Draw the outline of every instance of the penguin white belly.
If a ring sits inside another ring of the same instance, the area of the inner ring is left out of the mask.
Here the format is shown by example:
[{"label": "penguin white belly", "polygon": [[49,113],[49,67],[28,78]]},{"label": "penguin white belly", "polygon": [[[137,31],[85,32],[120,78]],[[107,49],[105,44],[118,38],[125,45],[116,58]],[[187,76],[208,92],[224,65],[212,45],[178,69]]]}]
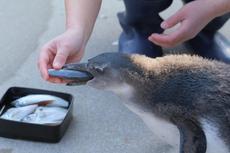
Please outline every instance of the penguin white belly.
[{"label": "penguin white belly", "polygon": [[[118,95],[122,98],[127,100],[124,104],[133,112],[139,116],[155,135],[156,135],[165,142],[175,147],[179,147],[180,140],[179,131],[177,127],[173,124],[165,120],[158,117],[151,113],[145,112],[141,108],[131,101],[130,100],[133,96],[134,92],[134,88],[128,84],[124,83],[124,84],[116,86],[112,86],[114,87],[107,89],[110,91],[112,91]],[[214,125],[216,124],[212,123],[205,119],[201,119],[200,122],[202,126],[202,128],[206,136],[207,144],[207,149],[206,153],[230,153],[227,146],[218,134],[218,129]]]},{"label": "penguin white belly", "polygon": [[[150,129],[150,130],[162,140],[167,143],[175,147],[179,147],[180,141],[179,131],[177,127],[171,123],[159,118],[160,117],[155,116],[152,114],[144,112],[136,106],[132,104],[126,104],[126,105],[130,110],[136,114],[141,117],[141,118],[144,122]],[[218,130],[215,125],[215,124],[208,121],[208,120],[203,119],[199,121],[201,122],[202,128],[206,136],[207,144],[207,148],[206,153],[230,153],[228,147],[218,134]]]},{"label": "penguin white belly", "polygon": [[128,84],[126,83],[122,83],[124,84],[115,85],[106,89],[106,90],[114,92],[116,94],[126,101],[126,102],[123,103],[133,112],[139,116],[150,129],[151,131],[161,139],[167,143],[174,146],[177,145],[178,147],[179,143],[179,131],[176,126],[171,123],[157,117],[152,114],[145,112],[140,108],[133,103],[130,99],[132,99],[133,95],[135,92],[134,88]]},{"label": "penguin white belly", "polygon": [[179,130],[178,129],[175,125],[165,120],[158,117],[153,114],[145,112],[136,106],[132,104],[127,104],[126,102],[126,106],[133,112],[139,116],[152,132],[162,140],[167,143],[175,147],[175,146],[178,147],[180,142]]},{"label": "penguin white belly", "polygon": [[225,143],[221,138],[218,133],[218,129],[215,125],[215,123],[213,123],[205,119],[201,119],[200,122],[202,126],[204,132],[206,136],[207,146],[207,151],[205,152],[210,153],[230,153],[230,151]]},{"label": "penguin white belly", "polygon": [[169,144],[173,146],[179,146],[180,142],[180,140],[179,131],[177,127],[171,123],[168,122],[155,116],[151,114],[145,113],[147,114],[142,114],[141,117],[144,122],[150,129],[150,130],[162,140]]}]

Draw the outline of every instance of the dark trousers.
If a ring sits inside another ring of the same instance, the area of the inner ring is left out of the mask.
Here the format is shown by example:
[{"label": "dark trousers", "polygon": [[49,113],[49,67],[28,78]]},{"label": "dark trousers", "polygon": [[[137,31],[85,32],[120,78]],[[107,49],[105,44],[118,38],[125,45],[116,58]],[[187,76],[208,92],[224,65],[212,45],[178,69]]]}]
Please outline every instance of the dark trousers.
[{"label": "dark trousers", "polygon": [[[159,11],[160,12],[164,10],[170,6],[172,2],[172,0],[124,0],[125,8],[126,8],[125,15],[124,19],[126,23],[127,24],[135,28],[139,31],[142,31],[149,35],[150,34],[154,32],[160,33],[164,30],[159,27],[162,20],[159,15]],[[230,17],[230,13],[228,13],[211,21],[202,31],[206,31],[210,33],[214,33],[222,27],[229,18]],[[185,4],[194,0],[183,0]],[[155,27],[152,26],[154,25]]]}]

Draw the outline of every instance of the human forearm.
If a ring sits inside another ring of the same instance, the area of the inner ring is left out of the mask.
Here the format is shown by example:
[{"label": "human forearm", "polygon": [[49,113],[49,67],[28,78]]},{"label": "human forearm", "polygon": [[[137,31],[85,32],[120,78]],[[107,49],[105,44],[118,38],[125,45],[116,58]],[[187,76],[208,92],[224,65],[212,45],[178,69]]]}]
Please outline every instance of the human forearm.
[{"label": "human forearm", "polygon": [[49,76],[48,69],[52,68],[57,69],[61,69],[65,63],[71,63],[80,61],[84,54],[85,47],[88,40],[92,31],[94,24],[100,8],[102,0],[65,0],[66,12],[66,31],[58,36],[54,38],[42,46],[38,61],[38,66],[42,76],[46,80],[55,83],[64,83],[63,80],[53,77]]},{"label": "human forearm", "polygon": [[86,43],[89,38],[94,26],[95,21],[97,17],[101,5],[101,1],[103,0],[65,0],[66,12],[66,26],[67,30],[70,29],[77,29],[83,32],[85,43]]},{"label": "human forearm", "polygon": [[215,17],[213,18],[218,17],[230,12],[230,0],[202,0],[205,1],[207,5],[203,7],[206,7],[203,9],[209,9],[210,15],[211,16]]},{"label": "human forearm", "polygon": [[215,18],[223,15],[230,12],[230,0],[195,0],[183,6],[179,11],[178,11],[173,15],[164,21],[161,25],[162,29],[167,29],[171,28],[180,22],[180,26],[174,31],[168,34],[152,34],[149,38],[149,40],[156,44],[161,46],[164,47],[172,47],[188,40],[193,38],[211,21]]}]

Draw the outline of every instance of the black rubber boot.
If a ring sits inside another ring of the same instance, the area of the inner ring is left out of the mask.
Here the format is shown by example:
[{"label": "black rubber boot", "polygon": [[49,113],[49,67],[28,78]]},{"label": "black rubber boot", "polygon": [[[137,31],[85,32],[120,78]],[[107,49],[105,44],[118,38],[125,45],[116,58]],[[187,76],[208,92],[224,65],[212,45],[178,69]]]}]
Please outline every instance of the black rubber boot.
[{"label": "black rubber boot", "polygon": [[[229,13],[217,18],[216,18],[207,25],[196,37],[184,43],[189,48],[195,53],[199,55],[207,58],[219,60],[228,63],[230,63],[230,41],[217,31],[227,22],[227,21],[230,17],[230,13]],[[183,0],[186,2],[190,2],[193,0]]]},{"label": "black rubber boot", "polygon": [[119,52],[128,53],[134,53],[143,54],[147,56],[152,57],[162,56],[162,51],[161,47],[154,44],[148,40],[148,37],[153,33],[161,33],[164,31],[160,27],[161,22],[163,21],[159,15],[159,11],[160,12],[170,6],[172,2],[172,0],[124,0],[126,11],[118,14],[119,21],[123,31],[120,36],[119,41]]}]

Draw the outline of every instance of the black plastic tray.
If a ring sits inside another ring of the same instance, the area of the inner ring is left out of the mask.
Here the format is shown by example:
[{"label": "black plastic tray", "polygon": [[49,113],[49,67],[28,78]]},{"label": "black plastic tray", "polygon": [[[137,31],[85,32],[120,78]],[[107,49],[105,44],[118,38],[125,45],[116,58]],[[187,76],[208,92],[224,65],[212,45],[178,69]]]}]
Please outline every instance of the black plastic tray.
[{"label": "black plastic tray", "polygon": [[69,125],[72,118],[73,100],[73,96],[69,94],[65,93],[58,92],[45,90],[36,89],[20,87],[11,87],[6,92],[1,100],[0,104],[0,108],[1,110],[4,105],[6,105],[5,109],[13,100],[31,94],[47,94],[56,96],[64,99],[69,102],[68,112],[67,113],[65,118],[61,124],[55,125],[44,125],[28,123],[14,121],[2,119],[0,117],[0,136],[3,137],[11,138],[16,139],[23,139],[36,141],[49,142],[59,142],[67,129]]}]

